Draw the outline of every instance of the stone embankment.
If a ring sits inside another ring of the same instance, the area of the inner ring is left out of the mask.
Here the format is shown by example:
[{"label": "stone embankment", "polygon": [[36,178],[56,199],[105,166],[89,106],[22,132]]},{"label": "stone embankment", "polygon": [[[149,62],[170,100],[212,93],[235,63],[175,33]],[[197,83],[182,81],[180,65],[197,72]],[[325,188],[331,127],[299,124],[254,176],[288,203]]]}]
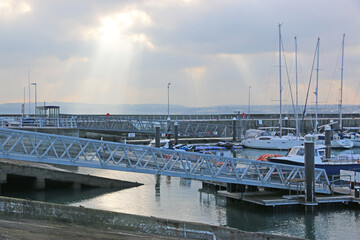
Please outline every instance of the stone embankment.
[{"label": "stone embankment", "polygon": [[[52,222],[58,222],[86,226],[91,229],[98,229],[103,232],[105,228],[111,235],[117,230],[129,232],[133,232],[137,234],[146,234],[150,237],[146,239],[153,239],[151,236],[174,238],[205,239],[223,239],[270,240],[282,240],[297,239],[291,237],[274,235],[262,233],[247,232],[225,227],[208,225],[204,224],[142,216],[92,209],[48,203],[3,197],[0,197],[0,218],[7,217],[24,219],[31,219],[40,220],[45,223]],[[82,233],[75,233],[74,237],[81,235]]]}]

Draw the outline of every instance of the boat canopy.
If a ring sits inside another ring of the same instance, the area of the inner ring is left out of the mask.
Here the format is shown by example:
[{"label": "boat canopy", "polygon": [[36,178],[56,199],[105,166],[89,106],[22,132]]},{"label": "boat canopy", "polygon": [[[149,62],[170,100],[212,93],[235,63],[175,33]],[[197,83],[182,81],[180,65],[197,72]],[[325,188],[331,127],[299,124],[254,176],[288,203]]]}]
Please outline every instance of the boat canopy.
[{"label": "boat canopy", "polygon": [[252,139],[262,136],[272,136],[272,134],[270,132],[256,129],[250,129],[245,132],[244,140],[245,139]]}]

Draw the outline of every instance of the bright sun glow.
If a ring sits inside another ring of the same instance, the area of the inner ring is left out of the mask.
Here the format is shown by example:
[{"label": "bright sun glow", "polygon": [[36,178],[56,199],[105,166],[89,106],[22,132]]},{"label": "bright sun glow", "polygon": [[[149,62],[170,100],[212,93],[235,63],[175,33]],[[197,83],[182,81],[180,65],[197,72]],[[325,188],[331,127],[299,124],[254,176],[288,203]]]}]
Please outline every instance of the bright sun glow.
[{"label": "bright sun glow", "polygon": [[108,17],[102,20],[102,27],[99,29],[102,42],[103,41],[108,41],[112,40],[116,38],[120,35],[121,27],[120,27],[118,22],[113,18]]},{"label": "bright sun glow", "polygon": [[30,5],[24,1],[6,0],[0,0],[0,15],[2,18],[6,18],[10,19],[15,17],[21,14],[27,13],[31,11],[32,11],[32,9]]},{"label": "bright sun glow", "polygon": [[[151,26],[152,22],[150,18],[144,11],[137,9],[124,9],[123,11],[110,14],[99,17],[99,25],[94,28],[88,29],[84,32],[86,38],[96,41],[97,46],[89,62],[90,70],[87,74],[82,83],[83,87],[81,92],[74,95],[80,102],[84,101],[88,101],[89,96],[101,95],[102,101],[118,102],[131,101],[136,101],[137,95],[136,91],[131,91],[129,82],[132,83],[137,80],[137,77],[140,72],[140,67],[139,62],[141,62],[143,49],[145,48],[153,50],[155,48],[145,33],[139,30]],[[108,94],[118,88],[118,93],[122,91],[122,94]]]},{"label": "bright sun glow", "polygon": [[101,27],[98,29],[100,34],[100,39],[105,42],[110,42],[116,40],[128,31],[133,26],[138,24],[147,25],[151,24],[151,21],[149,17],[145,12],[137,10],[131,10],[109,16],[104,17],[100,19],[101,23]]}]

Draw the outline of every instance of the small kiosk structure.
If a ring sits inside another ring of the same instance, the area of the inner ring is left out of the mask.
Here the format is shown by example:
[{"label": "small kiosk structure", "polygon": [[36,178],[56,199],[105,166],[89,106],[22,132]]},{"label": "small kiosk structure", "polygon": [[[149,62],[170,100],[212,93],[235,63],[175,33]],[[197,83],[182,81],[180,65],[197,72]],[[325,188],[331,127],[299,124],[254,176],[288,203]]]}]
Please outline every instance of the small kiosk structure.
[{"label": "small kiosk structure", "polygon": [[60,107],[58,106],[39,106],[37,107],[36,108],[36,117],[43,118],[51,119],[55,119],[60,118]]}]

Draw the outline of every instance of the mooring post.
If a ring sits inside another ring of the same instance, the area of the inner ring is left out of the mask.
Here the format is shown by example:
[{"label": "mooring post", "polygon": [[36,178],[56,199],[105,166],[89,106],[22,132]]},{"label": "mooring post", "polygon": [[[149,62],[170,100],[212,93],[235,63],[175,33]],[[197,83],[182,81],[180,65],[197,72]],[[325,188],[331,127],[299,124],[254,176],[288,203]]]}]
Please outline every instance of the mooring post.
[{"label": "mooring post", "polygon": [[175,122],[174,125],[174,133],[175,137],[174,135],[175,141],[175,145],[179,144],[178,143],[178,126],[179,126],[178,122]]},{"label": "mooring post", "polygon": [[235,117],[232,119],[233,123],[233,141],[235,142],[237,137],[236,126],[237,119]]},{"label": "mooring post", "polygon": [[155,147],[160,148],[160,125],[161,124],[157,123],[155,125]]},{"label": "mooring post", "polygon": [[325,128],[325,147],[326,145],[325,152],[325,157],[327,160],[331,158],[331,127],[328,125],[326,125]]},{"label": "mooring post", "polygon": [[315,201],[315,197],[314,193],[315,191],[314,170],[315,166],[314,161],[314,136],[313,136],[309,134],[305,136],[304,147],[305,145],[305,182],[306,186],[305,197],[305,202],[310,203],[314,203]]}]

